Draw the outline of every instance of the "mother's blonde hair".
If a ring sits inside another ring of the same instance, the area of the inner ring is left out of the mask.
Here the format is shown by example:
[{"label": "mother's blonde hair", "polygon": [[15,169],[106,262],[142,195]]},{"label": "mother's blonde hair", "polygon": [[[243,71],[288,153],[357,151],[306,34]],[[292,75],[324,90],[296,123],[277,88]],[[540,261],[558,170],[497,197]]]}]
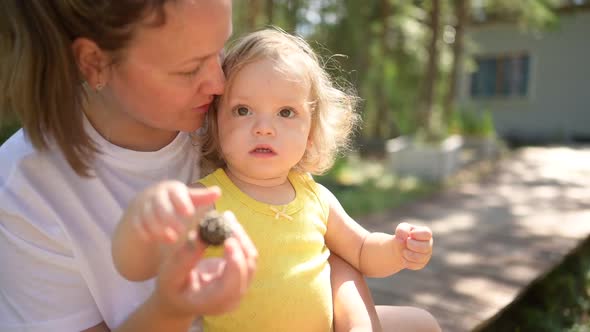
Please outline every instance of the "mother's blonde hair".
[{"label": "mother's blonde hair", "polygon": [[[271,59],[280,69],[293,73],[297,70],[296,74],[305,78],[310,86],[310,98],[312,113],[312,121],[310,135],[310,143],[302,158],[295,168],[298,170],[315,174],[321,174],[331,167],[338,153],[349,148],[351,135],[360,118],[355,109],[358,99],[354,93],[346,91],[338,86],[322,66],[319,58],[310,46],[303,38],[291,35],[277,28],[271,28],[248,34],[238,40],[229,48],[223,63],[223,69],[227,79],[226,91],[229,92],[236,76],[244,66],[262,59]],[[208,114],[206,125],[207,129],[201,140],[202,148],[202,169],[207,173],[225,165],[222,152],[218,141],[217,112],[224,96],[216,99],[211,110]]]}]

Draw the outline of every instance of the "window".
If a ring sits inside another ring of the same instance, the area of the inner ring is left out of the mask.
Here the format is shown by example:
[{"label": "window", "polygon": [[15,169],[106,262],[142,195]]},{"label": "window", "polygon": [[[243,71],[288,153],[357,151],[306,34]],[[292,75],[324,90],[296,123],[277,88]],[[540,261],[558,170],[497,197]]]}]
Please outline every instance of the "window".
[{"label": "window", "polygon": [[477,67],[476,71],[471,75],[471,82],[470,93],[472,97],[497,97],[526,96],[527,92],[529,76],[529,56],[526,54],[519,54],[515,55],[485,56],[475,57]]}]

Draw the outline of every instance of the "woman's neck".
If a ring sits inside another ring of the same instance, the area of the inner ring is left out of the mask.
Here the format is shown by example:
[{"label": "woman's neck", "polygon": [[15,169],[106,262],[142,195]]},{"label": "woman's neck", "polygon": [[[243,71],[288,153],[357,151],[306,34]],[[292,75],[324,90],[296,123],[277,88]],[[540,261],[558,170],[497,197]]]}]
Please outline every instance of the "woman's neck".
[{"label": "woman's neck", "polygon": [[136,151],[156,151],[161,149],[171,143],[178,134],[178,131],[170,131],[157,129],[146,126],[131,118],[128,115],[109,111],[105,109],[88,104],[84,108],[86,116],[91,124],[95,129],[106,141],[123,148]]}]

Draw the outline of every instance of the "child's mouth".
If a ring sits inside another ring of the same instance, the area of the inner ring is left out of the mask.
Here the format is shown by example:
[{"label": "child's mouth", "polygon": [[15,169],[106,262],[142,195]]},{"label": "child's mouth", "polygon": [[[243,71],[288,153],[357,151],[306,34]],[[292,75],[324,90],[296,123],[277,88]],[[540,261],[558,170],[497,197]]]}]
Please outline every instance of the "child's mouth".
[{"label": "child's mouth", "polygon": [[272,156],[276,155],[276,152],[269,146],[258,146],[253,149],[249,152],[252,154],[260,156]]}]

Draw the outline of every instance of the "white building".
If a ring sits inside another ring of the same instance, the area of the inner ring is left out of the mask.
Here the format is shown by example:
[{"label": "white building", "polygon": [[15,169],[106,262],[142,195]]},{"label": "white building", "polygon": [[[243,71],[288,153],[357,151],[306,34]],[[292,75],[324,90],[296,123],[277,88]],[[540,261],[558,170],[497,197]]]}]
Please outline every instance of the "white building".
[{"label": "white building", "polygon": [[530,142],[581,141],[590,141],[590,5],[575,7],[559,10],[559,22],[556,27],[539,33],[525,32],[512,23],[493,22],[470,26],[468,30],[469,39],[476,45],[472,55],[477,65],[476,71],[466,73],[460,80],[459,103],[469,109],[486,109],[492,112],[498,133],[507,139]]}]

